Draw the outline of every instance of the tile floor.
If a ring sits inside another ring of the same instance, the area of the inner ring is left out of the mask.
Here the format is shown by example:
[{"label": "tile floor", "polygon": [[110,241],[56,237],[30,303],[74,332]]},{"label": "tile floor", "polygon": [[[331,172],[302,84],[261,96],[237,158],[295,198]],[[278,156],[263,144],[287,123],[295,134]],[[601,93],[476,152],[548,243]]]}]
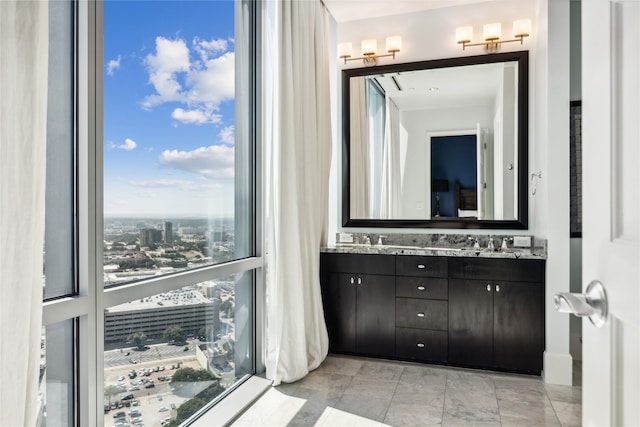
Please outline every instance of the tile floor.
[{"label": "tile floor", "polygon": [[574,367],[574,387],[546,385],[537,377],[372,359],[330,355],[319,368],[300,381],[271,388],[231,425],[238,427],[247,426],[346,426],[457,426],[581,426],[581,367],[578,361]]}]

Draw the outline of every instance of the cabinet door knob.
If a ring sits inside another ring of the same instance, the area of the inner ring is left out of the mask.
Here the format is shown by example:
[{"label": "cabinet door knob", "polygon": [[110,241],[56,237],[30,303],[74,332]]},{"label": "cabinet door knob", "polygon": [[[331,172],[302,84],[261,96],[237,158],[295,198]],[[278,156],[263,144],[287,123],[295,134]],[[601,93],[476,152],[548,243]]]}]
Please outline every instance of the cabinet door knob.
[{"label": "cabinet door knob", "polygon": [[427,267],[423,264],[418,264],[417,267],[419,269],[424,269]]},{"label": "cabinet door knob", "polygon": [[417,343],[417,347],[420,348],[424,348],[425,346],[425,344],[423,343]]},{"label": "cabinet door knob", "polygon": [[421,317],[425,317],[425,313],[423,312],[419,312],[418,311],[417,316],[423,318]]},{"label": "cabinet door knob", "polygon": [[350,277],[350,283],[353,284],[355,283],[354,277]]},{"label": "cabinet door knob", "polygon": [[425,287],[421,285],[419,285],[418,287],[417,285],[417,290],[420,291],[424,291],[425,289]]},{"label": "cabinet door knob", "polygon": [[362,280],[359,276],[357,279],[357,284],[360,285],[362,284]]},{"label": "cabinet door knob", "polygon": [[500,292],[500,286],[498,283],[495,287],[496,292]]},{"label": "cabinet door knob", "polygon": [[491,290],[491,284],[487,284],[486,287],[487,291],[490,292]]}]

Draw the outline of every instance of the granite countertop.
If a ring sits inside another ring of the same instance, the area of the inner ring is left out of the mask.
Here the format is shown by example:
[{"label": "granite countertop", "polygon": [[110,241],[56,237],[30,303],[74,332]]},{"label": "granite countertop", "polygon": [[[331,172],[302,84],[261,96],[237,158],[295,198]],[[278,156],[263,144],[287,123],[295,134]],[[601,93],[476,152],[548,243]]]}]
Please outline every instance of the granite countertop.
[{"label": "granite countertop", "polygon": [[[547,259],[546,240],[533,239],[534,244],[532,248],[519,248],[510,246],[504,250],[500,249],[502,238],[507,236],[474,236],[470,238],[466,236],[456,235],[429,235],[428,237],[412,235],[395,235],[383,236],[383,245],[374,244],[378,241],[378,235],[367,235],[373,244],[365,243],[339,243],[321,248],[321,252],[330,253],[375,254],[432,256],[463,257],[519,259]],[[487,249],[488,238],[493,238],[496,249],[492,250]],[[481,248],[473,248],[473,244],[477,238]],[[362,241],[363,236],[356,236],[355,241]]]}]

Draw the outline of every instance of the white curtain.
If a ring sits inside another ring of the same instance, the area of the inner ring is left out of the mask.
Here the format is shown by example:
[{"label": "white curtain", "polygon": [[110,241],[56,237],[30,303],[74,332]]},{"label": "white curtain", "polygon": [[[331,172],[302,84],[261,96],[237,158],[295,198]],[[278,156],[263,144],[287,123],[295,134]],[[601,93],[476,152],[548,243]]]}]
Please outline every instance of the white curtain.
[{"label": "white curtain", "polygon": [[32,426],[36,424],[39,409],[38,392],[41,328],[46,148],[46,125],[48,46],[48,3],[44,1],[24,1],[2,0],[0,4],[0,313],[0,366],[2,370],[0,385],[0,426]]},{"label": "white curtain", "polygon": [[267,47],[273,48],[266,55],[268,73],[266,100],[267,162],[267,375],[275,385],[300,379],[320,365],[328,353],[328,339],[323,311],[319,281],[319,248],[327,240],[328,190],[331,150],[328,32],[328,13],[320,1],[283,0],[269,3],[270,8],[267,20]]},{"label": "white curtain", "polygon": [[351,77],[350,82],[350,217],[360,219],[371,218],[370,189],[370,157],[367,119],[366,86],[365,77]]},{"label": "white curtain", "polygon": [[395,103],[387,96],[386,103],[385,128],[382,173],[381,219],[395,219],[400,218],[401,195],[402,187],[401,152],[400,133],[399,110]]}]

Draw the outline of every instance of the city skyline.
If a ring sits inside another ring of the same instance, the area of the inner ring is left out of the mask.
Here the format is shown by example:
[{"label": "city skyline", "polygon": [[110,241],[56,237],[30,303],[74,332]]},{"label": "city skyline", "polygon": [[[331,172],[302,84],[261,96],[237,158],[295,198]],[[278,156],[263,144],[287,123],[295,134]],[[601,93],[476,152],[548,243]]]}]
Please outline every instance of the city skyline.
[{"label": "city skyline", "polygon": [[106,1],[104,7],[104,212],[108,217],[232,217],[234,210],[234,92],[235,58],[233,1],[181,1],[178,8],[176,1],[140,2]]}]

